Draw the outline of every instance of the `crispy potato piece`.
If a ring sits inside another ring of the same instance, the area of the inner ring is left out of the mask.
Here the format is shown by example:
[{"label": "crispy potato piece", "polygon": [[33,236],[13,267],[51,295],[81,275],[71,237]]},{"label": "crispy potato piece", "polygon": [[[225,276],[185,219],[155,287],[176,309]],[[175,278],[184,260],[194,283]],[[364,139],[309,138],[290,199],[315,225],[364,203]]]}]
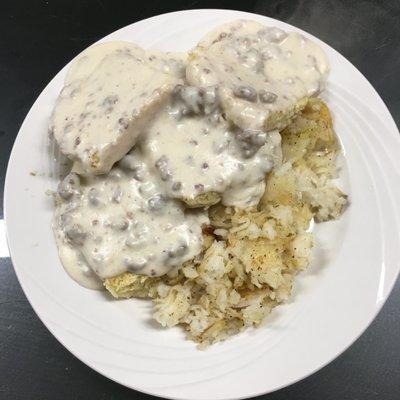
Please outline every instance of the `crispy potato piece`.
[{"label": "crispy potato piece", "polygon": [[141,275],[137,275],[127,272],[118,276],[106,279],[105,278],[104,284],[105,288],[116,298],[123,298],[138,297],[140,298],[153,297],[154,293],[152,286],[155,282],[159,281],[159,278],[152,278],[147,276]]},{"label": "crispy potato piece", "polygon": [[195,208],[204,207],[206,208],[216,204],[221,200],[219,193],[215,192],[207,192],[200,194],[193,198],[187,198],[183,199],[186,204],[189,208]]},{"label": "crispy potato piece", "polygon": [[339,218],[347,204],[347,196],[338,188],[325,179],[334,177],[336,168],[335,161],[340,147],[333,129],[332,117],[326,104],[316,97],[309,100],[305,108],[300,114],[286,129],[281,132],[282,138],[283,165],[269,174],[266,180],[266,189],[263,197],[260,202],[260,208],[270,203],[287,205],[292,207],[296,207],[306,204],[313,210],[315,220],[319,222]]}]

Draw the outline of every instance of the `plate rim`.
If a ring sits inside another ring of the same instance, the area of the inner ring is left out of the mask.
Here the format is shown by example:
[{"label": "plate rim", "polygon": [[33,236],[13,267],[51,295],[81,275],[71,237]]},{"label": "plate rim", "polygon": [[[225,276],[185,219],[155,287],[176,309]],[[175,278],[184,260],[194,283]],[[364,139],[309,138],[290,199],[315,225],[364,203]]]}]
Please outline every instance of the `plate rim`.
[{"label": "plate rim", "polygon": [[[51,84],[57,75],[69,65],[71,61],[58,71],[43,89],[33,102],[20,127],[12,148],[7,165],[4,187],[3,204],[7,243],[10,253],[10,258],[20,285],[33,310],[44,325],[64,348],[66,349],[83,363],[103,376],[119,384],[129,388],[149,395],[171,399],[180,399],[183,397],[167,396],[162,396],[157,393],[145,390],[141,388],[119,382],[117,379],[101,370],[94,364],[84,360],[78,355],[53,331],[53,327],[47,323],[40,311],[40,307],[35,306],[29,296],[27,288],[21,276],[21,269],[15,265],[12,246],[9,240],[8,227],[8,200],[9,194],[12,190],[12,186],[10,183],[9,173],[13,157],[21,139],[20,132],[38,98],[43,94]],[[252,13],[229,9],[191,9],[164,13],[140,20],[122,27],[104,36],[93,44],[107,39],[111,36],[137,23],[159,18],[164,16],[178,14],[219,12],[232,14],[232,18],[236,16],[239,18],[247,16],[250,18],[256,16],[257,18],[262,17],[270,22],[277,21],[291,27],[305,32],[312,37],[318,42],[322,42],[332,50],[343,61],[348,63],[373,92],[375,96],[381,103],[387,113],[385,120],[390,123],[398,135],[400,135],[399,130],[387,106],[372,84],[368,80],[349,60],[331,46],[315,36],[304,30],[286,22],[260,14]],[[292,385],[312,375],[316,372],[323,368],[346,351],[368,328],[379,313],[389,297],[400,274],[400,266],[398,266],[395,276],[391,278],[384,295],[384,300],[377,304],[374,312],[370,314],[370,318],[348,344],[339,352],[317,367],[294,380],[288,383],[285,383],[270,390],[253,393],[245,396],[236,397],[239,399],[245,399],[273,392]],[[227,400],[232,397],[222,397]]]}]

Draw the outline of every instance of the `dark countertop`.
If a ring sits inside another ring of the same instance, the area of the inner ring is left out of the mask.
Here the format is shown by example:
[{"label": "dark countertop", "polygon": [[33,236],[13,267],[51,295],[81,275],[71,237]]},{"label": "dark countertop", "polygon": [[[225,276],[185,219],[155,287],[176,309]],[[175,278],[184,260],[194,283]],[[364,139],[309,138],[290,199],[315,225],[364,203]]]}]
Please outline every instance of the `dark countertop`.
[{"label": "dark countertop", "polygon": [[[105,35],[132,22],[165,12],[191,8],[229,8],[254,12],[279,19],[299,27],[319,37],[347,57],[371,82],[384,100],[398,125],[400,121],[400,21],[400,1],[368,0],[349,1],[341,0],[313,0],[207,1],[185,0],[139,2],[119,0],[71,0],[45,1],[1,0],[0,7],[0,185],[2,192],[9,153],[23,119],[40,92],[52,77],[75,55],[90,44]],[[4,237],[4,221],[0,219],[0,308],[0,399],[58,400],[71,399],[150,399],[151,397],[125,388],[92,371],[62,347],[37,318],[21,290],[7,254]],[[400,399],[400,285],[398,281],[389,299],[376,319],[363,335],[342,355],[326,367],[312,376],[290,387],[259,398],[271,400],[291,399],[300,400],[396,400]],[[4,217],[1,192],[0,218]]]}]

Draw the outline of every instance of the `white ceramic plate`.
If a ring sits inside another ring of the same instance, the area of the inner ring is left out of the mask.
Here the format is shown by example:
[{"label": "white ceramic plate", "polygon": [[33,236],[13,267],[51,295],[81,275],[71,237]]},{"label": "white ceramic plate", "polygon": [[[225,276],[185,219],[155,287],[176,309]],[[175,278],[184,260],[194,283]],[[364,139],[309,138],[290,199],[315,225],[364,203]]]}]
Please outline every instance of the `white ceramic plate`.
[{"label": "white ceramic plate", "polygon": [[[291,303],[275,309],[265,325],[257,329],[248,330],[232,339],[203,351],[197,350],[194,344],[186,340],[180,328],[165,330],[158,328],[151,320],[151,302],[137,300],[113,301],[103,293],[84,289],[69,278],[61,267],[50,227],[53,204],[44,192],[55,185],[55,181],[48,174],[52,169],[47,147],[47,128],[49,117],[66,71],[66,67],[51,81],[34,104],[21,127],[10,158],[5,185],[5,210],[9,245],[15,269],[25,293],[39,317],[59,341],[78,358],[100,373],[124,385],[150,394],[177,399],[235,399],[254,396],[281,388],[305,377],[328,363],[348,347],[367,327],[381,308],[391,289],[399,272],[399,217],[396,205],[400,204],[399,166],[400,142],[399,133],[389,112],[374,89],[355,67],[334,50],[316,38],[312,38],[324,48],[331,62],[332,70],[327,91],[324,95],[335,117],[335,126],[346,156],[341,173],[342,182],[351,199],[351,206],[340,221],[321,225],[316,228],[317,245],[313,264],[308,271],[299,276]],[[172,51],[189,49],[208,31],[218,24],[238,18],[248,18],[289,30],[300,30],[281,22],[257,15],[225,10],[193,10],[162,15],[130,25],[103,39],[133,41],[147,48]]]}]

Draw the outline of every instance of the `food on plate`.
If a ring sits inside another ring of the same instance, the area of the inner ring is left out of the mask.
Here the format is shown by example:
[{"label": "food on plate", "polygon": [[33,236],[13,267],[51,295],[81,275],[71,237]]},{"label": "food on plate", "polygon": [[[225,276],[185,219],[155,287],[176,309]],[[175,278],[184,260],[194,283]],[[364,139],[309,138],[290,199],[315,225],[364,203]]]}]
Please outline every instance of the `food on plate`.
[{"label": "food on plate", "polygon": [[264,176],[281,161],[280,132],[243,131],[233,126],[223,118],[219,105],[216,87],[203,88],[188,86],[177,86],[167,107],[156,115],[145,131],[141,139],[140,146],[145,157],[155,168],[155,173],[159,176],[160,184],[169,197],[182,199],[192,207],[212,205],[221,200],[223,204],[242,207],[256,205],[265,189]]},{"label": "food on plate", "polygon": [[182,80],[173,73],[166,73],[154,62],[148,60],[146,52],[134,44],[117,42],[113,44],[101,44],[90,48],[79,57],[69,73],[64,87],[57,100],[52,116],[51,131],[62,152],[74,162],[73,170],[78,173],[87,174],[98,174],[107,173],[115,162],[121,159],[134,145],[143,128],[162,105],[172,90]]},{"label": "food on plate", "polygon": [[282,133],[283,163],[268,175],[265,193],[257,207],[242,209],[217,205],[209,209],[211,229],[204,232],[204,250],[199,256],[183,264],[182,268],[174,274],[156,278],[128,273],[105,280],[106,287],[116,298],[149,297],[153,299],[155,310],[154,317],[163,326],[183,325],[189,337],[204,346],[224,339],[250,326],[258,326],[274,307],[289,299],[295,276],[309,266],[314,239],[308,228],[313,218],[320,222],[339,217],[347,204],[347,196],[334,185],[332,178],[336,176],[335,160],[339,152],[339,148],[326,105],[318,99],[311,99],[302,112]]},{"label": "food on plate", "polygon": [[308,97],[318,95],[323,89],[329,70],[328,60],[320,47],[314,42],[295,32],[287,33],[278,28],[265,26],[255,21],[238,20],[219,26],[204,37],[190,55],[187,70],[187,80],[192,85],[205,86],[218,85],[221,104],[228,119],[241,128],[267,130],[284,128],[297,113],[305,106]]},{"label": "food on plate", "polygon": [[[110,42],[89,48],[72,63],[52,118],[53,134],[63,153],[73,161],[72,171],[59,182],[55,198],[54,232],[62,264],[70,276],[82,285],[91,288],[105,287],[114,298],[125,299],[133,297],[150,298],[154,304],[154,318],[163,326],[183,325],[190,338],[204,347],[233,335],[247,327],[259,325],[272,308],[290,298],[295,275],[309,265],[313,246],[312,221],[321,222],[340,217],[348,202],[347,197],[336,185],[336,161],[340,148],[327,105],[316,96],[323,90],[329,69],[327,59],[318,45],[296,33],[288,33],[253,22],[240,20],[221,26],[206,36],[189,54],[150,52],[126,42]],[[79,114],[88,112],[86,103],[89,96],[96,106],[94,127],[80,120]],[[99,107],[104,96],[117,96],[118,100],[109,112]],[[80,149],[69,147],[71,138],[82,128],[85,132]],[[114,121],[129,115],[125,128],[116,130]],[[65,132],[65,121],[72,121],[72,129]],[[108,115],[114,122],[106,123]],[[72,97],[73,87],[78,90]]]},{"label": "food on plate", "polygon": [[129,52],[133,55],[137,55],[140,61],[161,72],[180,78],[185,78],[186,72],[187,53],[171,52],[145,51],[133,43],[122,41],[114,41],[96,44],[91,46],[81,53],[73,62],[69,68],[66,75],[65,82],[67,84],[75,80],[84,78],[91,74],[99,65],[103,60],[105,56],[117,52]]},{"label": "food on plate", "polygon": [[[139,153],[135,151],[128,156],[130,161],[121,160],[121,166],[113,167],[109,174],[81,177],[71,172],[60,184],[58,189],[59,199],[55,216],[55,229],[61,241],[71,243],[71,250],[75,249],[83,256],[91,271],[101,279],[116,276],[126,271],[130,271],[151,276],[163,275],[173,268],[192,258],[200,252],[202,243],[202,224],[209,222],[206,213],[202,211],[185,212],[183,205],[174,199],[166,197],[158,188],[157,182],[149,172]],[[65,268],[74,269],[74,259],[69,267],[69,258],[63,258]]]}]

